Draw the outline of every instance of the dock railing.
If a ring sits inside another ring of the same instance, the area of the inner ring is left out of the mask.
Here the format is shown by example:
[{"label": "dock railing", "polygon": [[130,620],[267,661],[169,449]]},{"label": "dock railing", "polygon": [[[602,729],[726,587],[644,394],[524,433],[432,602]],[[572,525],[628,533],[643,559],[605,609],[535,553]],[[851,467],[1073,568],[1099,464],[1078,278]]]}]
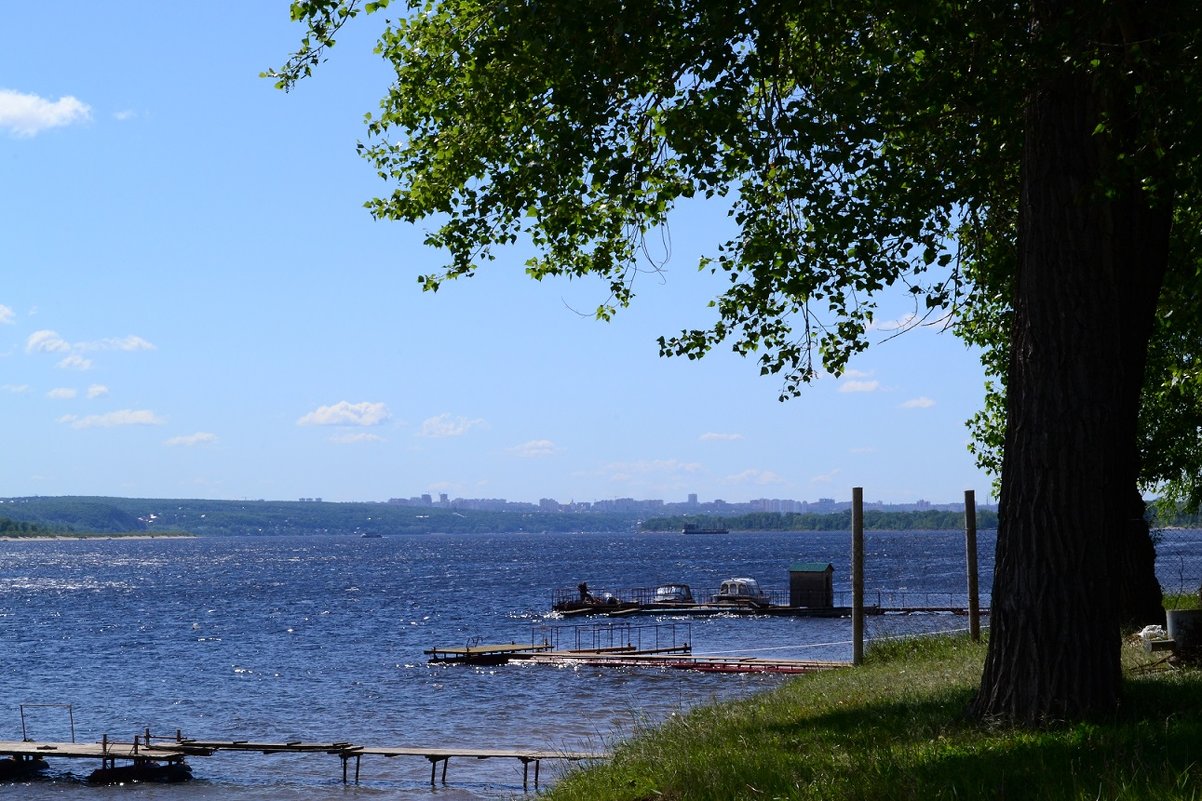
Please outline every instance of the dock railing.
[{"label": "dock railing", "polygon": [[625,622],[614,622],[571,626],[537,626],[532,639],[541,639],[550,643],[552,651],[563,651],[597,653],[687,653],[691,651],[692,643],[691,623],[685,622],[676,622],[641,624]]}]

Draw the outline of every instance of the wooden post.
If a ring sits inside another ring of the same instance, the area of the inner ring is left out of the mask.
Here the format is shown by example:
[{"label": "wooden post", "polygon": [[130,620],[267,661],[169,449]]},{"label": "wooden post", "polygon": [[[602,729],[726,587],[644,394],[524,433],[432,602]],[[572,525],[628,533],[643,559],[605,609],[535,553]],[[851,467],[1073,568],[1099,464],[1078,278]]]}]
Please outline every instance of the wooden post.
[{"label": "wooden post", "polygon": [[864,585],[863,574],[864,568],[863,489],[855,486],[852,490],[852,613],[853,665],[860,665],[864,657]]},{"label": "wooden post", "polygon": [[980,642],[980,617],[978,575],[977,530],[975,494],[975,490],[965,490],[965,527],[967,570],[968,610],[970,625],[970,635],[973,642]]}]

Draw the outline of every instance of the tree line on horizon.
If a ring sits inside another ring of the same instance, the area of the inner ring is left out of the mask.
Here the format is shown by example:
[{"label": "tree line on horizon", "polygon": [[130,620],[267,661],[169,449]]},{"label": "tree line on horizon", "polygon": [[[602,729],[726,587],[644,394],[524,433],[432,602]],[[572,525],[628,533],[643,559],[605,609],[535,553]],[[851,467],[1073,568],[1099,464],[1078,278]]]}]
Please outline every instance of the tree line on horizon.
[{"label": "tree line on horizon", "polygon": [[[688,525],[743,531],[850,531],[850,509],[832,513],[764,512],[734,514],[664,515],[641,520],[637,514],[622,512],[587,512],[557,513],[416,508],[366,502],[330,503],[266,501],[176,500],[66,496],[6,499],[0,522],[0,534],[50,535],[64,533],[185,532],[201,536],[278,535],[314,534],[353,535],[376,533],[387,535],[552,532],[674,532]],[[869,509],[864,512],[864,525],[867,530],[915,531],[963,529],[963,512],[952,510],[893,511]],[[1165,502],[1149,504],[1149,523],[1152,528],[1202,528],[1202,514]],[[978,508],[977,529],[990,531],[998,526],[996,509]]]},{"label": "tree line on horizon", "polygon": [[[726,516],[712,515],[666,516],[646,520],[639,526],[642,531],[679,531],[689,524],[702,528],[722,528],[741,531],[849,531],[851,527],[851,510],[830,513],[772,512],[757,512]],[[864,527],[868,530],[910,531],[959,529],[964,527],[964,512],[948,510],[925,510],[903,511],[865,510],[864,515]],[[994,529],[997,525],[997,512],[981,508],[977,514],[977,529]]]}]

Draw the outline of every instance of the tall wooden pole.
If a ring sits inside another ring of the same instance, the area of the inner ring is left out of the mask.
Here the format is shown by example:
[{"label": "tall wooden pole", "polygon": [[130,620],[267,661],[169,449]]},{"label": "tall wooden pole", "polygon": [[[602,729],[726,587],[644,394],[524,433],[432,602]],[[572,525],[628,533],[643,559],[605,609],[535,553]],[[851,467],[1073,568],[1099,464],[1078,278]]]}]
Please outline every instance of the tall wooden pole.
[{"label": "tall wooden pole", "polygon": [[852,490],[852,611],[853,666],[861,664],[864,657],[864,540],[863,517],[863,489],[855,486]]},{"label": "tall wooden pole", "polygon": [[975,490],[965,490],[965,525],[968,595],[968,609],[970,625],[970,635],[973,642],[980,642],[980,618],[978,576],[977,537],[977,529],[975,495]]}]

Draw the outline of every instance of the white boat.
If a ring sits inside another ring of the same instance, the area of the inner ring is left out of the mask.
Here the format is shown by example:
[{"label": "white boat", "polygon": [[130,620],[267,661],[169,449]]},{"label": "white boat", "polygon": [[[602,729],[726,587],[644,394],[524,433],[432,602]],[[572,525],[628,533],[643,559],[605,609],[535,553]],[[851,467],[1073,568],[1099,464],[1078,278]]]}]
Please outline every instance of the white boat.
[{"label": "white boat", "polygon": [[670,583],[657,586],[654,592],[651,603],[657,606],[673,606],[694,605],[695,601],[689,585],[678,583]]},{"label": "white boat", "polygon": [[769,606],[769,599],[760,586],[756,578],[736,577],[725,580],[721,584],[718,593],[712,596],[711,603],[761,607]]}]

